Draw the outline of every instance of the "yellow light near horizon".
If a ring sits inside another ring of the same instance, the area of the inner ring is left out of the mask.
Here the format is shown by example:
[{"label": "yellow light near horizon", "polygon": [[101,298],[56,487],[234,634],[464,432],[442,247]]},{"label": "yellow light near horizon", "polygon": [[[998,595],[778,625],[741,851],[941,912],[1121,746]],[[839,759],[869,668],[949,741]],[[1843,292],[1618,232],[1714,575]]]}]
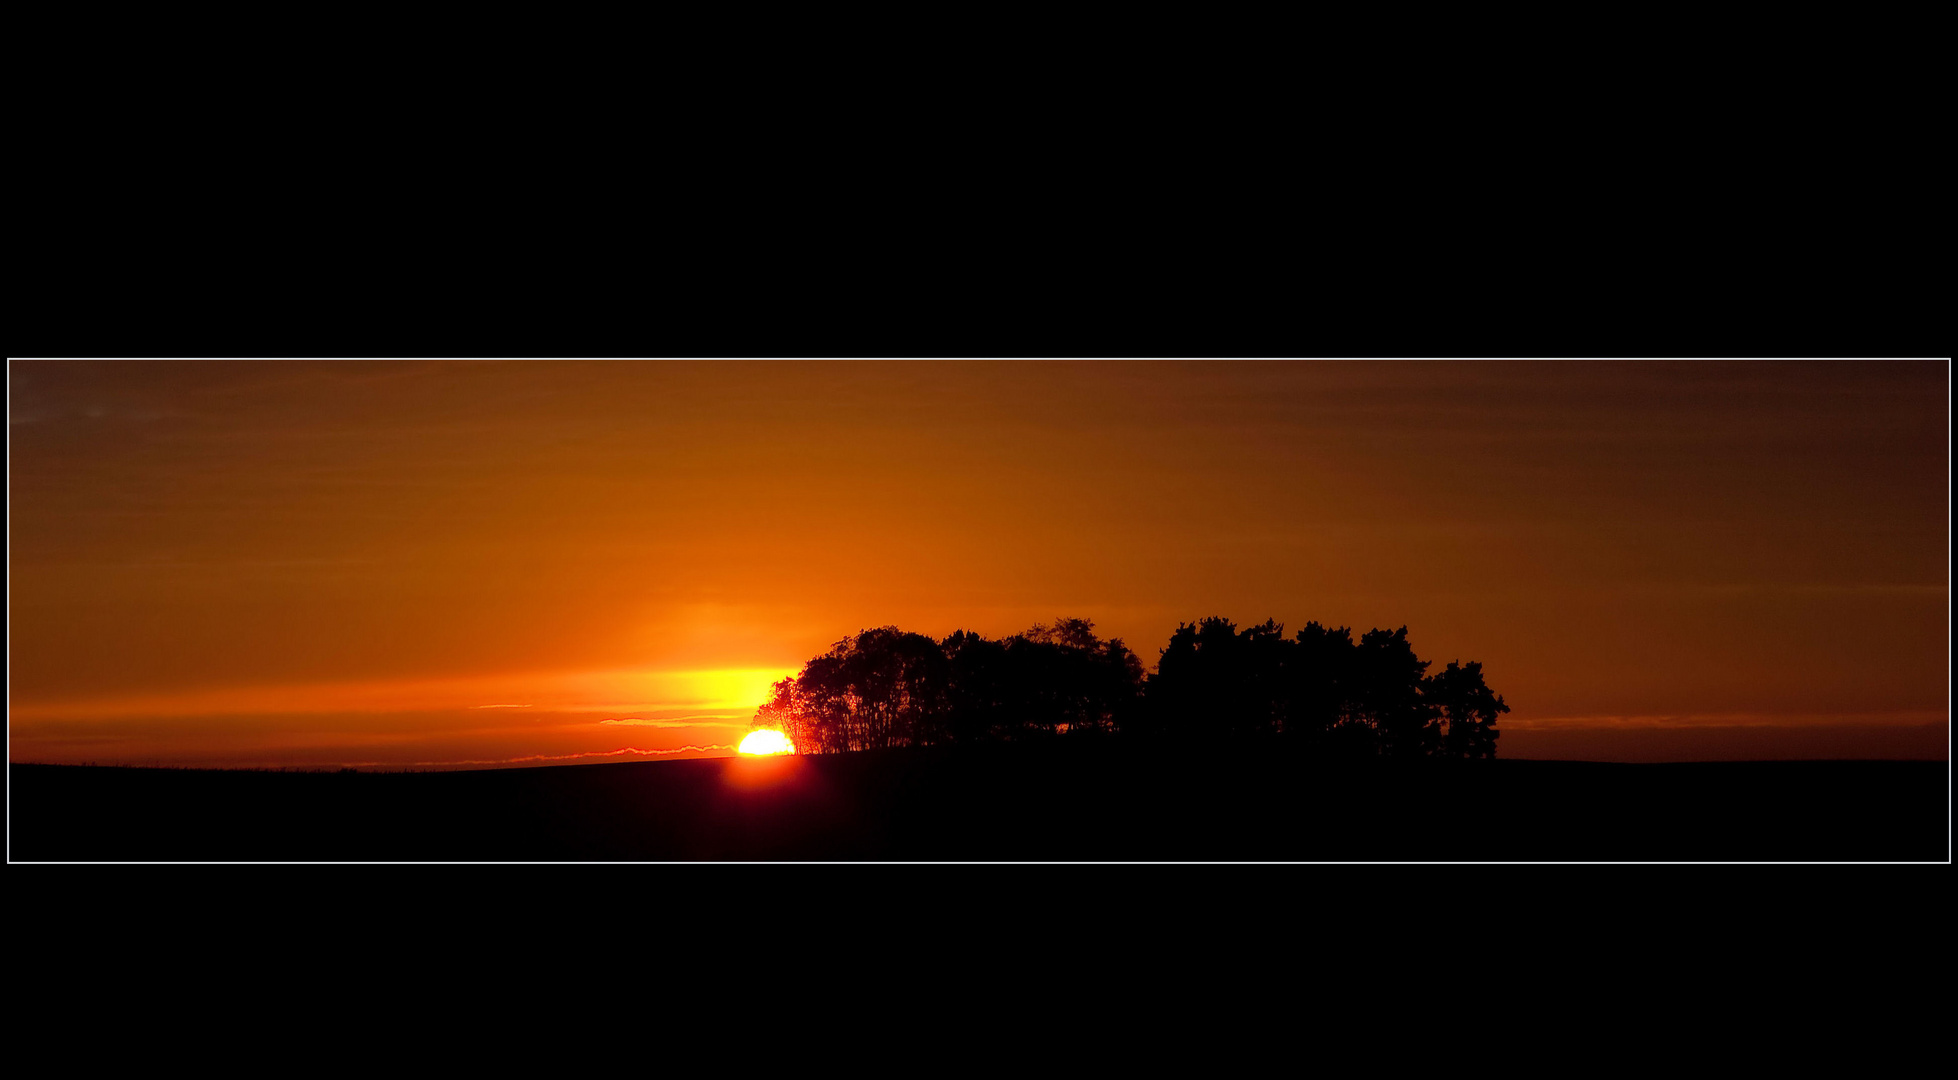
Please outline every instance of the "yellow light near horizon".
[{"label": "yellow light near horizon", "polygon": [[769,699],[775,682],[798,673],[794,670],[766,669],[732,669],[691,673],[692,686],[705,705],[713,707],[756,708]]},{"label": "yellow light near horizon", "polygon": [[744,738],[739,747],[739,753],[750,755],[781,755],[794,753],[793,744],[782,732],[770,729],[757,729]]}]

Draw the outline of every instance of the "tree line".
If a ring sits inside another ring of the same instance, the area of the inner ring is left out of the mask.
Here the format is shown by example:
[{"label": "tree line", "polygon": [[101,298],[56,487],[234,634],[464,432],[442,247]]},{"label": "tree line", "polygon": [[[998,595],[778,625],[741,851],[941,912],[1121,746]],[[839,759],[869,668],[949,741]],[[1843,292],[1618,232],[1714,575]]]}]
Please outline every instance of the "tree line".
[{"label": "tree line", "polygon": [[1497,719],[1510,709],[1485,683],[1481,664],[1453,662],[1433,675],[1407,642],[1407,629],[1368,631],[1355,640],[1349,628],[1329,629],[1314,621],[1291,637],[1274,621],[1240,629],[1226,618],[1208,618],[1177,627],[1152,674],[1120,639],[1100,640],[1088,619],[1061,619],[1000,640],[961,630],[941,640],[888,627],[862,631],[808,662],[799,675],[777,683],[751,726],[781,730],[801,753],[836,753],[877,748],[1117,736],[1193,739],[1279,735],[1335,754],[1356,756],[1494,758]]}]

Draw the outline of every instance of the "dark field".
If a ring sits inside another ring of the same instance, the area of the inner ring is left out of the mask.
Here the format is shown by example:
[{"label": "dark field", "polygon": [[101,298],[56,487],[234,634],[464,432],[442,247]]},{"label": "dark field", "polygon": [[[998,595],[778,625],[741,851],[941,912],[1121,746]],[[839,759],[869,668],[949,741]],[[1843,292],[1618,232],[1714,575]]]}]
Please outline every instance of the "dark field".
[{"label": "dark field", "polygon": [[420,774],[209,771],[10,765],[10,859],[17,861],[108,860],[471,861],[704,860],[1194,861],[1471,860],[1897,860],[1948,860],[1948,768],[1945,762],[1800,762],[1625,765],[1497,760],[1343,764],[1306,760],[1271,744],[1197,754],[1158,746],[1082,743],[886,751],[817,758],[719,759]]}]

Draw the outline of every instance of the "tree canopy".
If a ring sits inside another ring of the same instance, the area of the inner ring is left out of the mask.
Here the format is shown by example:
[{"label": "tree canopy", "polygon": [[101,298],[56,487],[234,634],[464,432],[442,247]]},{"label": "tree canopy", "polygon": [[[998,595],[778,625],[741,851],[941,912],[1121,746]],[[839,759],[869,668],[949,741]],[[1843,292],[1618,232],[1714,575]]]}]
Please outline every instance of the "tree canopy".
[{"label": "tree canopy", "polygon": [[1241,629],[1227,619],[1209,618],[1177,627],[1152,674],[1120,639],[1100,640],[1088,619],[1064,618],[1000,640],[961,630],[940,641],[892,627],[864,630],[808,662],[798,676],[778,682],[751,726],[781,730],[801,753],[834,753],[878,748],[1111,736],[1193,738],[1282,736],[1336,754],[1360,756],[1494,758],[1498,718],[1510,709],[1486,684],[1480,662],[1452,662],[1433,676],[1408,642],[1407,629],[1368,631],[1355,641],[1349,628],[1329,629],[1314,621],[1289,638],[1275,620]]}]

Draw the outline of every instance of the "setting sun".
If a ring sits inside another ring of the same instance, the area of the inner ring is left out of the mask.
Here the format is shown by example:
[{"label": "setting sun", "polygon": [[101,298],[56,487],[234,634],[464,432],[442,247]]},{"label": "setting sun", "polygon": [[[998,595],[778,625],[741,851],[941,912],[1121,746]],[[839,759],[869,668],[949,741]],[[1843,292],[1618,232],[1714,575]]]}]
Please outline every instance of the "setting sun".
[{"label": "setting sun", "polygon": [[795,751],[792,743],[782,732],[769,729],[759,729],[745,737],[739,747],[739,753],[750,755],[776,755],[791,754]]}]

